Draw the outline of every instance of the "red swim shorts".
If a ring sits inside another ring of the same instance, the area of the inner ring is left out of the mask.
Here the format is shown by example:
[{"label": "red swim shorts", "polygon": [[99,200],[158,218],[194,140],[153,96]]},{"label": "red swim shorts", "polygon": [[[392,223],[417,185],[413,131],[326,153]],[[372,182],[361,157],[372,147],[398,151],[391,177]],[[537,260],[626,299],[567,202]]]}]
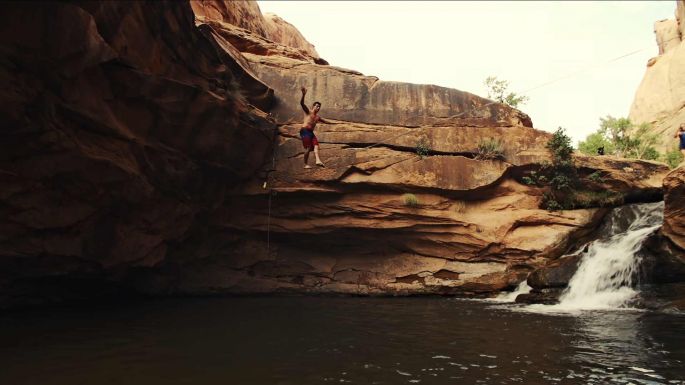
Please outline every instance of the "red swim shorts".
[{"label": "red swim shorts", "polygon": [[302,139],[303,146],[305,149],[309,148],[307,149],[313,150],[315,146],[320,145],[316,136],[303,136]]}]

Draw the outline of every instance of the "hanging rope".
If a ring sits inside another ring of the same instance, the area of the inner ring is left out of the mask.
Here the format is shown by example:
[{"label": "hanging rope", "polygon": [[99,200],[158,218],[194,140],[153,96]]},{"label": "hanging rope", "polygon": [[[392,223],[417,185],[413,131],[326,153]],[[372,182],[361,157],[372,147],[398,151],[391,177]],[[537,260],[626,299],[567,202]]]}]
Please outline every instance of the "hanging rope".
[{"label": "hanging rope", "polygon": [[273,191],[268,183],[269,176],[271,172],[275,170],[275,161],[276,153],[278,145],[278,139],[279,135],[278,132],[274,135],[274,139],[272,155],[272,166],[271,170],[267,174],[266,179],[263,184],[263,189],[269,188],[268,193],[269,194],[268,201],[268,206],[267,229],[267,255],[270,256],[270,225],[271,211]]}]

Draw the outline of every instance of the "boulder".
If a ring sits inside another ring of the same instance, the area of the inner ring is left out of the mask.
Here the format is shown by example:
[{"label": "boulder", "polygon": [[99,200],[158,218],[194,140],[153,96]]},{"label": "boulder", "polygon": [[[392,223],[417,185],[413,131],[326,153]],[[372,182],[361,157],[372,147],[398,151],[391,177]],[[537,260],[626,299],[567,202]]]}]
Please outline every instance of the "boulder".
[{"label": "boulder", "polygon": [[536,270],[529,275],[527,279],[528,285],[537,290],[552,288],[565,288],[575,273],[579,265],[582,258],[582,253],[575,253],[558,259],[541,268]]}]

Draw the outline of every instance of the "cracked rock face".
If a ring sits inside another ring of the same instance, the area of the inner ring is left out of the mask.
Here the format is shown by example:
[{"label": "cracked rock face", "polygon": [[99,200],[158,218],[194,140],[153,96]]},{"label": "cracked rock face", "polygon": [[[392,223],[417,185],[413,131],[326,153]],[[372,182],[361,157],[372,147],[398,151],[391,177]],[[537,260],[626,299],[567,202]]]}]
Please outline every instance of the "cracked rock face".
[{"label": "cracked rock face", "polygon": [[[519,183],[521,175],[549,157],[545,146],[551,134],[534,129],[526,114],[465,92],[441,87],[382,81],[350,70],[330,66],[306,45],[285,46],[299,35],[283,27],[277,41],[253,2],[158,2],[141,3],[95,2],[53,3],[39,9],[19,2],[4,6],[9,15],[0,35],[6,60],[0,61],[2,132],[0,163],[0,305],[49,302],[128,290],[153,294],[265,293],[284,292],[403,295],[414,294],[485,294],[515,286],[532,270],[549,262],[596,227],[607,210],[599,208],[553,212],[538,209],[544,190]],[[665,165],[578,156],[576,160],[583,176],[600,170],[604,180],[594,187],[615,190],[637,201],[660,194]],[[303,148],[298,136],[302,114],[299,105],[299,85],[308,86],[307,102],[322,101],[321,116],[337,124],[319,124],[316,130],[326,168],[303,169]],[[477,158],[478,146],[491,139],[502,142],[502,154],[488,161]],[[418,156],[419,142],[428,153]]]},{"label": "cracked rock face", "polygon": [[[549,160],[546,144],[551,134],[533,129],[530,117],[518,111],[462,91],[433,86],[381,81],[352,70],[323,65],[268,43],[268,47],[244,46],[243,54],[254,74],[274,91],[274,105],[269,111],[279,127],[279,139],[262,176],[232,191],[235,196],[213,223],[228,233],[241,233],[239,240],[226,238],[225,255],[204,266],[197,266],[194,273],[204,278],[193,281],[192,290],[259,292],[291,291],[316,293],[393,294],[439,293],[444,294],[487,293],[515,286],[531,271],[560,255],[575,239],[586,235],[598,225],[606,209],[593,209],[553,212],[539,209],[542,190],[520,184],[516,176],[538,162]],[[609,158],[577,157],[577,163],[588,174],[601,169],[606,187],[627,194],[633,191],[658,193],[666,167],[656,163],[615,161]],[[322,102],[321,115],[336,124],[319,124],[316,130],[326,168],[303,169],[303,148],[298,135],[303,114],[299,102],[301,85],[308,88],[306,103]],[[505,159],[477,160],[474,155],[485,140],[500,140]],[[214,25],[220,35],[230,41],[243,32],[229,26]],[[429,150],[429,156],[417,156],[417,143],[423,143]],[[408,204],[406,194],[414,195],[416,203]]]}]

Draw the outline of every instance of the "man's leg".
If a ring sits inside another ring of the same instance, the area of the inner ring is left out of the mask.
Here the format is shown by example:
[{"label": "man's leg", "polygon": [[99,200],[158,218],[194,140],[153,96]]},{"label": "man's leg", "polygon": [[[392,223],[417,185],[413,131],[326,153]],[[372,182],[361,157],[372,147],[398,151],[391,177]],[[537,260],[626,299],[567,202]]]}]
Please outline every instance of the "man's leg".
[{"label": "man's leg", "polygon": [[319,145],[315,145],[314,148],[314,152],[316,161],[316,165],[323,166],[325,166],[324,165],[319,156]]},{"label": "man's leg", "polygon": [[308,165],[309,152],[310,154],[311,149],[312,148],[308,147],[305,149],[304,156],[304,168],[307,169],[312,167]]}]

